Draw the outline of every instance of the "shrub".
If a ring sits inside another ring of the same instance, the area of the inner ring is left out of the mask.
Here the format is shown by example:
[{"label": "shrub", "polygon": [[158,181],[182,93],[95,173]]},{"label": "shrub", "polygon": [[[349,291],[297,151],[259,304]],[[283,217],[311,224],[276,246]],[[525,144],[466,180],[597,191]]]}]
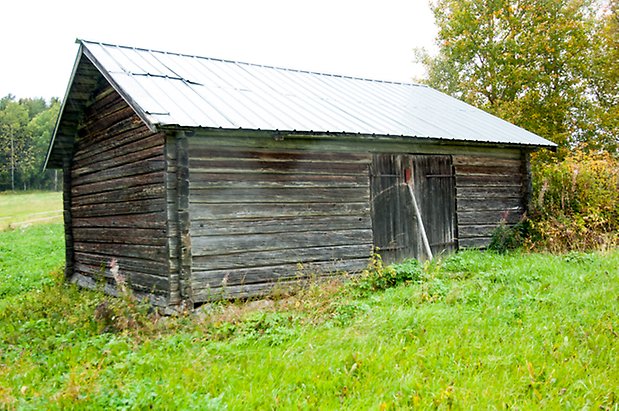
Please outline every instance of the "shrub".
[{"label": "shrub", "polygon": [[575,149],[561,162],[533,165],[533,192],[531,208],[531,239],[535,247],[555,252],[575,250],[580,251],[609,248],[619,245],[619,161],[607,153],[593,153]]}]

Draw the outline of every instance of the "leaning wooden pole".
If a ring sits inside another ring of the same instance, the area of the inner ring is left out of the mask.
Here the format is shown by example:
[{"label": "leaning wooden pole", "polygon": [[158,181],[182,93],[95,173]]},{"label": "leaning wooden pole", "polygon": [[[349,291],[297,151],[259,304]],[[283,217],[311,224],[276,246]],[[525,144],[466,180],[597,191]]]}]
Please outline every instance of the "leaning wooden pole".
[{"label": "leaning wooden pole", "polygon": [[433,259],[433,255],[431,249],[423,222],[420,210],[417,203],[412,186],[412,184],[409,180],[409,182],[405,183],[408,188],[412,201],[413,206],[421,233],[423,245],[426,253],[428,255],[429,259]]}]

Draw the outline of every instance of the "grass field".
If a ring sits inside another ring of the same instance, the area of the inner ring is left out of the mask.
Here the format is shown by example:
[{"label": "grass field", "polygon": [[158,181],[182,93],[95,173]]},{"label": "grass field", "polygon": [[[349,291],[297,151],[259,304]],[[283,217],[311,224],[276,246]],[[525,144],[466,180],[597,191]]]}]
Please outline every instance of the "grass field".
[{"label": "grass field", "polygon": [[35,224],[58,222],[62,220],[62,192],[0,192],[0,231],[23,226]]},{"label": "grass field", "polygon": [[281,299],[214,305],[193,314],[162,318],[130,298],[116,299],[65,284],[62,277],[62,229],[58,223],[0,233],[2,256],[0,307],[0,409],[198,409],[202,410],[291,409],[586,409],[618,410],[619,399],[619,251],[602,254],[533,255],[465,252],[423,267],[411,263],[392,270],[377,270],[365,277],[345,284],[329,283],[311,287],[297,295]]}]

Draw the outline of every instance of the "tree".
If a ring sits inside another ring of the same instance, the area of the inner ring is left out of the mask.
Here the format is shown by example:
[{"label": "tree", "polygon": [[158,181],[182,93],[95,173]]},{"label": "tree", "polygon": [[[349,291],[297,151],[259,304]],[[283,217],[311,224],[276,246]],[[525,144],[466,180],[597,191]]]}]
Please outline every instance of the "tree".
[{"label": "tree", "polygon": [[596,148],[605,148],[612,152],[617,152],[619,147],[619,42],[619,0],[611,0],[602,11],[601,16],[596,27],[596,37],[597,41],[593,50],[592,69],[590,84],[595,101],[590,114],[592,126],[587,130],[589,134],[596,134]]},{"label": "tree", "polygon": [[588,80],[591,76],[592,43],[595,39],[595,6],[588,0],[556,0],[550,1],[524,0],[435,0],[433,10],[439,31],[437,41],[440,53],[434,57],[422,52],[419,58],[428,70],[427,84],[488,111],[557,143],[565,149],[585,140],[595,138],[595,133],[588,133],[588,116],[594,101]]},{"label": "tree", "polygon": [[0,173],[9,177],[11,190],[14,190],[16,181],[17,173],[31,161],[31,153],[29,137],[25,131],[25,128],[29,121],[27,108],[13,101],[8,101],[0,114],[0,148],[3,161],[0,169]]},{"label": "tree", "polygon": [[58,99],[53,99],[49,105],[42,99],[21,99],[16,102],[14,96],[8,95],[0,100],[0,189],[25,189],[36,188],[41,189],[57,187],[56,173],[49,171],[43,173],[42,169],[47,150],[60,108],[60,103]]}]

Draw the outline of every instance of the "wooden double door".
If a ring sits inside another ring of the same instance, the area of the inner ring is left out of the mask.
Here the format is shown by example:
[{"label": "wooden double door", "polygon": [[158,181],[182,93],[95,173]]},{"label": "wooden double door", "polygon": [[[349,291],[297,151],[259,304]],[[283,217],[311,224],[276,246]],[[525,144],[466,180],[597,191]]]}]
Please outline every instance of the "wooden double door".
[{"label": "wooden double door", "polygon": [[372,210],[372,221],[374,237],[374,244],[385,261],[390,263],[408,258],[428,259],[457,249],[455,187],[455,178],[451,155],[375,154],[370,171]]}]

